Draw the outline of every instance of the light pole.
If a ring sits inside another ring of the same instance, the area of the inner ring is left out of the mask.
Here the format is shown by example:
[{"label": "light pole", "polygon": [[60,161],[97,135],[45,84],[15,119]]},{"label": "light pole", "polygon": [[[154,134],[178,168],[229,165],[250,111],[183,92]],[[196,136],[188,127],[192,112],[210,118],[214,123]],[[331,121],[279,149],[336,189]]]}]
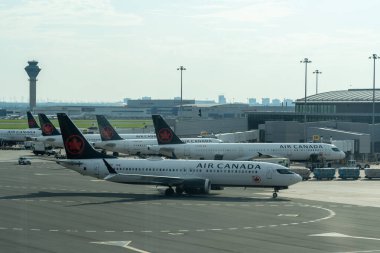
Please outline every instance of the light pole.
[{"label": "light pole", "polygon": [[312,62],[307,58],[303,58],[305,59],[299,62],[301,63],[305,63],[305,89],[304,106],[304,142],[307,142],[306,129],[306,112],[307,96],[307,64]]},{"label": "light pole", "polygon": [[301,63],[305,63],[305,90],[304,107],[304,121],[306,124],[306,111],[307,95],[307,64],[312,62],[307,58],[303,58],[305,59],[304,60],[299,62]]},{"label": "light pole", "polygon": [[376,61],[378,58],[377,54],[371,54],[373,55],[369,57],[369,59],[373,59],[373,90],[372,107],[372,125],[371,129],[372,145],[372,150],[373,158],[375,153],[374,146],[374,133],[375,115],[375,71]]},{"label": "light pole", "polygon": [[182,105],[183,101],[182,92],[182,71],[186,70],[186,68],[182,66],[178,67],[180,68],[177,68],[178,71],[179,69],[181,73],[180,77],[181,76],[180,82],[181,84],[181,96],[180,100],[181,98],[180,103],[180,116],[182,116]]},{"label": "light pole", "polygon": [[322,72],[318,70],[316,70],[312,73],[315,74],[316,74],[316,94],[318,94],[318,75],[321,74],[322,74]]}]

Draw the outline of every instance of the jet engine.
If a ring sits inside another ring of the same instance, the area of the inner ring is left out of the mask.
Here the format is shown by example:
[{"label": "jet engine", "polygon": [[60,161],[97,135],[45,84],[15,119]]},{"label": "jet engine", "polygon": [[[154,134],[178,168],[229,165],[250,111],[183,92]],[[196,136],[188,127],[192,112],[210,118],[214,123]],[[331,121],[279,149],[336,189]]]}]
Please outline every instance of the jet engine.
[{"label": "jet engine", "polygon": [[208,194],[210,191],[211,187],[211,183],[209,179],[188,179],[190,180],[185,180],[183,184],[183,189],[186,193],[191,194],[200,194],[198,193],[204,194]]}]

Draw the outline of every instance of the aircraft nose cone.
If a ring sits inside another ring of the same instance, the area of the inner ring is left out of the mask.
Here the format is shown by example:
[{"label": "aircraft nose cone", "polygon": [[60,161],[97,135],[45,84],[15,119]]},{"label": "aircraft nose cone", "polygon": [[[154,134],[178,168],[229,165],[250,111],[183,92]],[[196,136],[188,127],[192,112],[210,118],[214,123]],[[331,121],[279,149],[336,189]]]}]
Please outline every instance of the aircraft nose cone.
[{"label": "aircraft nose cone", "polygon": [[345,158],[345,154],[342,150],[341,152],[340,159],[344,159]]},{"label": "aircraft nose cone", "polygon": [[298,174],[295,174],[294,180],[294,184],[302,181],[302,177]]}]

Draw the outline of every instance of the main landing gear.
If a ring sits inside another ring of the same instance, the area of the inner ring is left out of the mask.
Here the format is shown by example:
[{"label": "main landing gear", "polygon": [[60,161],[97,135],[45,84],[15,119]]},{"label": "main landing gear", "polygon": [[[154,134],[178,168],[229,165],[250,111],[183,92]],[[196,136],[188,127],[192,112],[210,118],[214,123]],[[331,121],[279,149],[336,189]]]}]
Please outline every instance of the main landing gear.
[{"label": "main landing gear", "polygon": [[166,196],[171,196],[175,194],[176,193],[177,195],[181,195],[184,191],[184,188],[180,185],[179,185],[175,187],[175,190],[170,186],[166,189],[164,193],[165,193]]},{"label": "main landing gear", "polygon": [[168,196],[172,196],[174,193],[174,191],[172,187],[170,187],[165,190],[165,195]]}]

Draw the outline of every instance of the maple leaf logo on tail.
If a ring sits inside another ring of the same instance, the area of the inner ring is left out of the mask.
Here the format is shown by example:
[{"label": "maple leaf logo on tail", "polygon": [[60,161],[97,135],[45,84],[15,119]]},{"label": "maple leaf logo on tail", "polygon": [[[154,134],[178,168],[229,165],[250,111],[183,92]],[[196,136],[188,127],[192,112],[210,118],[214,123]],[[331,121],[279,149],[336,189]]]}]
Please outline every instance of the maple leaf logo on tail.
[{"label": "maple leaf logo on tail", "polygon": [[104,127],[101,131],[101,135],[104,139],[109,140],[112,138],[113,134],[112,129],[108,127]]},{"label": "maple leaf logo on tail", "polygon": [[159,130],[158,136],[159,140],[164,143],[168,143],[172,141],[173,136],[170,130],[166,128]]},{"label": "maple leaf logo on tail", "polygon": [[29,126],[34,127],[35,126],[35,122],[31,119],[29,120],[28,121]]},{"label": "maple leaf logo on tail", "polygon": [[43,134],[50,135],[51,135],[53,131],[53,126],[51,124],[47,123],[42,126],[42,131],[45,133]]},{"label": "maple leaf logo on tail", "polygon": [[76,135],[71,135],[73,136],[68,137],[65,144],[67,150],[70,154],[74,155],[78,155],[82,153],[84,149],[84,142],[82,138],[80,136]]}]

